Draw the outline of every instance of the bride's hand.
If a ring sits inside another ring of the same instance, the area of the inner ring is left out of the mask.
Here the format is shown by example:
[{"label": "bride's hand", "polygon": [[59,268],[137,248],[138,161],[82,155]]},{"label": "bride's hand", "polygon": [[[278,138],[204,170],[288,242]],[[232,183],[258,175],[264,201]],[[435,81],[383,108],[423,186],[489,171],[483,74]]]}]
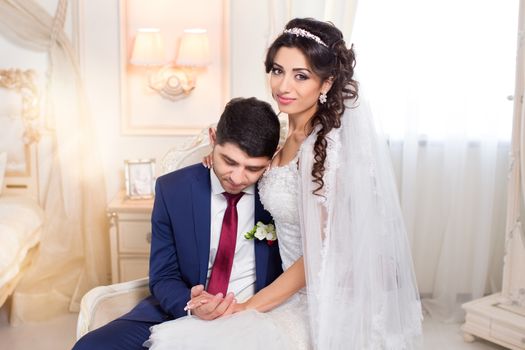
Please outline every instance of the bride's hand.
[{"label": "bride's hand", "polygon": [[226,310],[220,317],[224,317],[232,314],[246,310],[246,304],[244,303],[237,303],[236,299],[234,299],[230,305]]},{"label": "bride's hand", "polygon": [[202,162],[203,166],[204,166],[209,169],[213,166],[212,153],[211,153],[204,157],[203,156]]},{"label": "bride's hand", "polygon": [[221,292],[214,296],[204,291],[196,297],[194,297],[188,302],[187,309],[191,310],[194,315],[204,320],[212,320],[221,317],[225,314],[231,314],[234,306],[235,306],[235,301],[233,293],[229,293],[224,296]]},{"label": "bride's hand", "polygon": [[[204,292],[200,295],[195,297],[192,297],[188,302],[186,308],[190,310],[192,310],[202,305],[207,303],[215,298],[215,296],[210,294],[206,292]],[[218,298],[222,299],[222,295]]]},{"label": "bride's hand", "polygon": [[[205,291],[203,285],[197,285],[192,287],[190,293],[190,299],[187,303],[183,311],[192,311],[198,307],[214,299],[214,296]],[[222,295],[221,298],[222,300]]]}]

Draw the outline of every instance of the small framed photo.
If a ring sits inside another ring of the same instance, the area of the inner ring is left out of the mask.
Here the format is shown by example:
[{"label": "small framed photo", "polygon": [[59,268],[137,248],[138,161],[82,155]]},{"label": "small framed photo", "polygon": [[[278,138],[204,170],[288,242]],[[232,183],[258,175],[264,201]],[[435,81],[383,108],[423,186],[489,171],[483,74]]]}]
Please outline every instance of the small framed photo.
[{"label": "small framed photo", "polygon": [[155,169],[155,159],[139,159],[137,160],[125,160],[125,171],[126,193],[128,199],[148,199],[154,197]]}]

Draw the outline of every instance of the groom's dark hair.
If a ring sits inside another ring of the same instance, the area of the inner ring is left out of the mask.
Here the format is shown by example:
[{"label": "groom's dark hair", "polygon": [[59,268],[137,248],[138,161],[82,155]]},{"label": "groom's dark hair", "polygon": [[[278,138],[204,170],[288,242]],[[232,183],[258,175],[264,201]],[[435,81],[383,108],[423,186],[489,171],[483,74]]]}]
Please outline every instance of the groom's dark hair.
[{"label": "groom's dark hair", "polygon": [[252,98],[235,98],[228,102],[221,116],[217,126],[216,135],[216,143],[222,145],[226,143],[231,143],[236,145],[250,157],[264,157],[272,158],[277,148],[280,135],[280,124],[277,116],[269,103],[250,97]]}]

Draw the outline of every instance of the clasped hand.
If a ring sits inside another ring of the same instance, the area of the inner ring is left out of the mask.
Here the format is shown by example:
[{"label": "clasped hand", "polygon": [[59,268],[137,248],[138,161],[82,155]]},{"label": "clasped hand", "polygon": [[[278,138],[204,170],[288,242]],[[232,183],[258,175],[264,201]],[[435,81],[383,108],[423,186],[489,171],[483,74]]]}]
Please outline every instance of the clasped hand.
[{"label": "clasped hand", "polygon": [[215,295],[206,292],[203,285],[196,285],[191,290],[191,298],[186,307],[187,310],[191,310],[192,314],[204,320],[211,320],[229,315],[246,309],[244,303],[238,303],[233,293],[227,293],[225,297],[222,292]]}]

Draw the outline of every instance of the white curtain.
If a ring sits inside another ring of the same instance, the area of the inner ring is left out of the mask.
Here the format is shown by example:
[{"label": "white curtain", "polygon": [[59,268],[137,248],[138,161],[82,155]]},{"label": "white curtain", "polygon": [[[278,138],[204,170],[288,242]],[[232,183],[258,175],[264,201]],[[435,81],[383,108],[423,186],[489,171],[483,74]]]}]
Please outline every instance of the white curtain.
[{"label": "white curtain", "polygon": [[463,317],[460,303],[500,290],[505,222],[505,200],[512,107],[508,97],[513,94],[517,19],[517,0],[511,0],[500,3],[485,0],[441,1],[399,0],[394,2],[383,0],[360,1],[353,37],[357,58],[357,71],[363,88],[390,139],[391,150],[397,173],[403,211],[411,240],[417,279],[424,306],[431,316],[450,321],[460,321]]},{"label": "white curtain", "polygon": [[77,310],[79,301],[83,294],[94,286],[106,283],[109,269],[106,220],[104,211],[106,200],[102,167],[98,157],[94,133],[87,110],[76,56],[63,29],[67,10],[67,1],[58,0],[55,16],[50,15],[35,0],[0,0],[0,33],[15,44],[33,51],[48,53],[48,69],[46,73],[45,108],[45,123],[53,138],[53,153],[49,159],[40,159],[50,170],[45,183],[41,183],[41,202],[45,210],[46,217],[38,256],[23,278],[12,297],[11,324],[26,321],[44,320],[69,310]]}]

